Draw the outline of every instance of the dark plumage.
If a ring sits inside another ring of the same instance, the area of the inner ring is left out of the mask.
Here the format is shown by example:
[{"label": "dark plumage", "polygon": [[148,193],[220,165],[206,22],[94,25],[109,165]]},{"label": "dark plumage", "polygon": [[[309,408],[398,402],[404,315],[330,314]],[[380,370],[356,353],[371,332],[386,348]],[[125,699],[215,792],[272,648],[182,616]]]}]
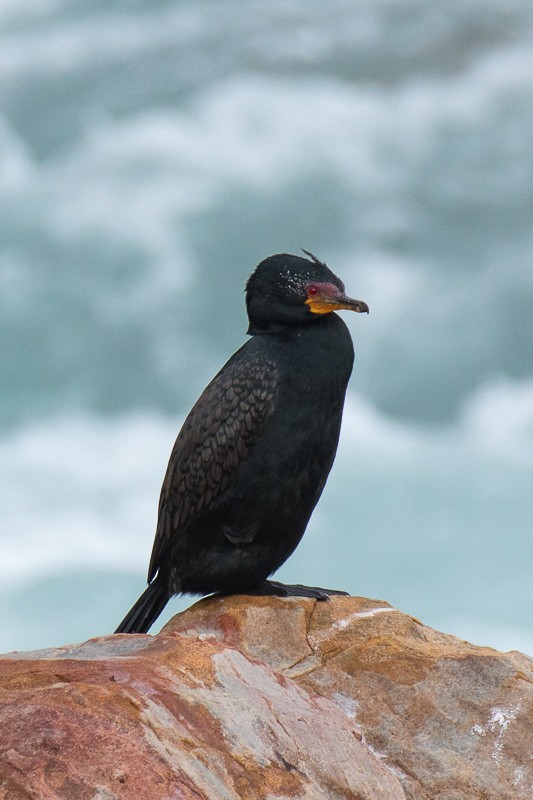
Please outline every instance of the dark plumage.
[{"label": "dark plumage", "polygon": [[239,349],[209,384],[189,414],[175,442],[161,492],[156,535],[148,573],[148,587],[118,627],[117,632],[147,632],[171,596],[181,593],[203,594],[214,593],[295,594],[325,599],[329,591],[315,587],[287,586],[266,579],[282,565],[299,543],[331,469],[337,446],[346,389],[355,354],[348,328],[334,312],[337,308],[368,312],[367,304],[345,297],[343,283],[322,263],[308,253],[311,260],[287,254],[274,255],[259,264],[247,283],[246,299],[251,339]]}]

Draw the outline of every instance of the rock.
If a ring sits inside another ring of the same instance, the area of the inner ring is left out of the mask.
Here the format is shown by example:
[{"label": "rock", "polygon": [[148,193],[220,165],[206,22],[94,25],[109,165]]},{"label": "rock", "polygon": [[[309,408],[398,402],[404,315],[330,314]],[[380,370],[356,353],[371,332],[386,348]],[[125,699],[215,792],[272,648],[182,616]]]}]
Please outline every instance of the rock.
[{"label": "rock", "polygon": [[520,800],[533,797],[533,661],[518,653],[503,654],[436,632],[384,603],[358,598],[335,597],[325,604],[306,599],[230,597],[205,599],[173,619],[158,636],[128,635],[102,637],[79,645],[31,653],[11,654],[0,659],[0,799],[7,800],[227,800],[283,799],[412,800]]},{"label": "rock", "polygon": [[180,633],[193,628],[198,635],[218,636],[249,657],[261,659],[286,677],[328,699],[361,727],[367,747],[399,778],[407,798],[434,800],[519,800],[533,797],[533,660],[519,653],[502,654],[490,648],[476,647],[453,636],[441,634],[382,602],[358,598],[335,597],[329,602],[265,600],[250,604],[246,598],[228,598],[215,607],[212,601],[204,601],[171,620],[164,631]]}]

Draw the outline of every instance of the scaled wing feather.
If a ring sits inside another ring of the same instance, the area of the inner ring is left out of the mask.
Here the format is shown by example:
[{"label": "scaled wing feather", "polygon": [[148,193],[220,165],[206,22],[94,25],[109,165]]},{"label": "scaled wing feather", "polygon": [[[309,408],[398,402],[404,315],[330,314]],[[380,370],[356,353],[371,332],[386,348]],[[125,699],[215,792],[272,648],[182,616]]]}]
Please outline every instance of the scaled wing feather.
[{"label": "scaled wing feather", "polygon": [[276,398],[277,376],[275,364],[257,352],[251,359],[249,350],[244,354],[245,345],[230,360],[209,384],[192,409],[184,423],[173,448],[160,495],[158,525],[148,575],[149,582],[155,576],[163,553],[199,515],[208,510],[222,494],[230,488],[237,469],[261,434],[274,408]]}]

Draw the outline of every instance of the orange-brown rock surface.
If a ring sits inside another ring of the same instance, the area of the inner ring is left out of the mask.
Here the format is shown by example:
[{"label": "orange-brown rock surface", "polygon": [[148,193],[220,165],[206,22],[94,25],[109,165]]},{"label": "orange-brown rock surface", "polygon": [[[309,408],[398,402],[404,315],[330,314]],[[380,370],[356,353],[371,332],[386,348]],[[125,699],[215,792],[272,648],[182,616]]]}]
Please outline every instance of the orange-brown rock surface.
[{"label": "orange-brown rock surface", "polygon": [[533,661],[519,653],[501,654],[434,631],[383,603],[359,598],[334,597],[327,604],[305,599],[231,597],[203,600],[173,619],[158,636],[128,635],[101,637],[79,645],[0,657],[0,799],[5,800],[282,800],[342,800],[497,800],[533,798]]}]

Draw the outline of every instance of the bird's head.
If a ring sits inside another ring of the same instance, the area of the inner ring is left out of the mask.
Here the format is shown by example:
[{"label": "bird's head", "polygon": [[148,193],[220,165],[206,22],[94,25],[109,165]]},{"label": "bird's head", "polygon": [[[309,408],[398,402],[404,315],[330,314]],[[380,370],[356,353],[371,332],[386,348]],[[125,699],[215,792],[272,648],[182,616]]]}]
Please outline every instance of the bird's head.
[{"label": "bird's head", "polygon": [[299,324],[316,320],[331,312],[343,309],[367,313],[369,309],[366,303],[346,296],[343,282],[323,263],[310,253],[304,250],[309,259],[287,254],[277,254],[266,259],[258,265],[248,280],[246,288],[246,303],[249,320],[249,333],[273,332],[285,329],[292,324]]}]

